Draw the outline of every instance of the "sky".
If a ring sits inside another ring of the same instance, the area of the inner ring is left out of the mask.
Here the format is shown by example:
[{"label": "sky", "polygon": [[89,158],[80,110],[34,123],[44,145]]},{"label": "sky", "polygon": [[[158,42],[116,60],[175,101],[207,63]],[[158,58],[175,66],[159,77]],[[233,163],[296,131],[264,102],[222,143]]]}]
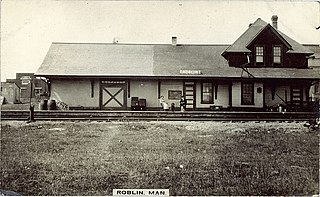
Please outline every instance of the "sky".
[{"label": "sky", "polygon": [[112,43],[115,37],[121,43],[171,43],[171,36],[178,36],[178,44],[231,44],[247,29],[249,24],[254,22],[258,17],[270,24],[272,15],[278,15],[278,29],[300,43],[305,44],[320,44],[320,30],[315,30],[320,24],[320,1],[255,1],[244,0],[240,1],[231,0],[215,1],[105,1],[87,1],[65,0],[56,1],[50,0],[1,0],[1,81],[11,78],[15,78],[15,72],[36,72],[40,66],[52,42]]}]

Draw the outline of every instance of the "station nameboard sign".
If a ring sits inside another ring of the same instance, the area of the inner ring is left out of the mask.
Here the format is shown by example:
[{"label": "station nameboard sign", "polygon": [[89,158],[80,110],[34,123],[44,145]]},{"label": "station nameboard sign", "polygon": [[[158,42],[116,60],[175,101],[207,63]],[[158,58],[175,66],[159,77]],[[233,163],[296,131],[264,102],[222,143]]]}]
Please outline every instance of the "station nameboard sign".
[{"label": "station nameboard sign", "polygon": [[126,82],[125,81],[111,80],[102,80],[101,83],[104,84],[125,84]]},{"label": "station nameboard sign", "polygon": [[180,70],[180,74],[191,75],[201,75],[202,74],[201,70]]}]

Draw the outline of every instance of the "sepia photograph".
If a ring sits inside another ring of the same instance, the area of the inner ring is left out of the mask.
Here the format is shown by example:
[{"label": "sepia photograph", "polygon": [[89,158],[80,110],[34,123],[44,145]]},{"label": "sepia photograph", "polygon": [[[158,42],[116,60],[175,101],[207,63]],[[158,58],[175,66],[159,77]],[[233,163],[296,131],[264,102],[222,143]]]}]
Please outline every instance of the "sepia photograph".
[{"label": "sepia photograph", "polygon": [[269,0],[213,0],[209,1],[181,0],[157,1],[59,0],[1,0],[1,84],[0,107],[1,111],[0,152],[0,196],[7,196],[319,196],[320,101],[320,1]]}]

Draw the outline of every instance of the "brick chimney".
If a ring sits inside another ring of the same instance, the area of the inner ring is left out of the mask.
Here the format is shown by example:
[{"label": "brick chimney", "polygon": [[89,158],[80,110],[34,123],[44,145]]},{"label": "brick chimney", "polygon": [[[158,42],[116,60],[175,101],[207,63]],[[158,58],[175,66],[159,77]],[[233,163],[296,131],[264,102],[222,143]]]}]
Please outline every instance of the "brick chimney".
[{"label": "brick chimney", "polygon": [[178,37],[174,36],[172,38],[172,46],[176,46],[177,44],[177,38]]},{"label": "brick chimney", "polygon": [[272,26],[276,29],[278,29],[278,24],[277,26],[278,21],[277,23],[278,17],[277,15],[273,15],[271,18],[272,22]]}]

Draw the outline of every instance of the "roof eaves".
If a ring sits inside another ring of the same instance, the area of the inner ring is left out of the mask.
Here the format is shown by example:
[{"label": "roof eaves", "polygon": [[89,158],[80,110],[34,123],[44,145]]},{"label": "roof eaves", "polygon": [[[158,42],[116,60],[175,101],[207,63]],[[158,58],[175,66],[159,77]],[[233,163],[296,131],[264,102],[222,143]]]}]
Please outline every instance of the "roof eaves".
[{"label": "roof eaves", "polygon": [[242,50],[229,50],[228,53],[240,53],[238,52],[242,53],[240,52],[247,53],[252,51],[248,49],[244,49]]},{"label": "roof eaves", "polygon": [[289,50],[285,53],[294,54],[302,54],[311,55],[315,53],[310,51],[309,52],[303,51],[299,51]]}]

